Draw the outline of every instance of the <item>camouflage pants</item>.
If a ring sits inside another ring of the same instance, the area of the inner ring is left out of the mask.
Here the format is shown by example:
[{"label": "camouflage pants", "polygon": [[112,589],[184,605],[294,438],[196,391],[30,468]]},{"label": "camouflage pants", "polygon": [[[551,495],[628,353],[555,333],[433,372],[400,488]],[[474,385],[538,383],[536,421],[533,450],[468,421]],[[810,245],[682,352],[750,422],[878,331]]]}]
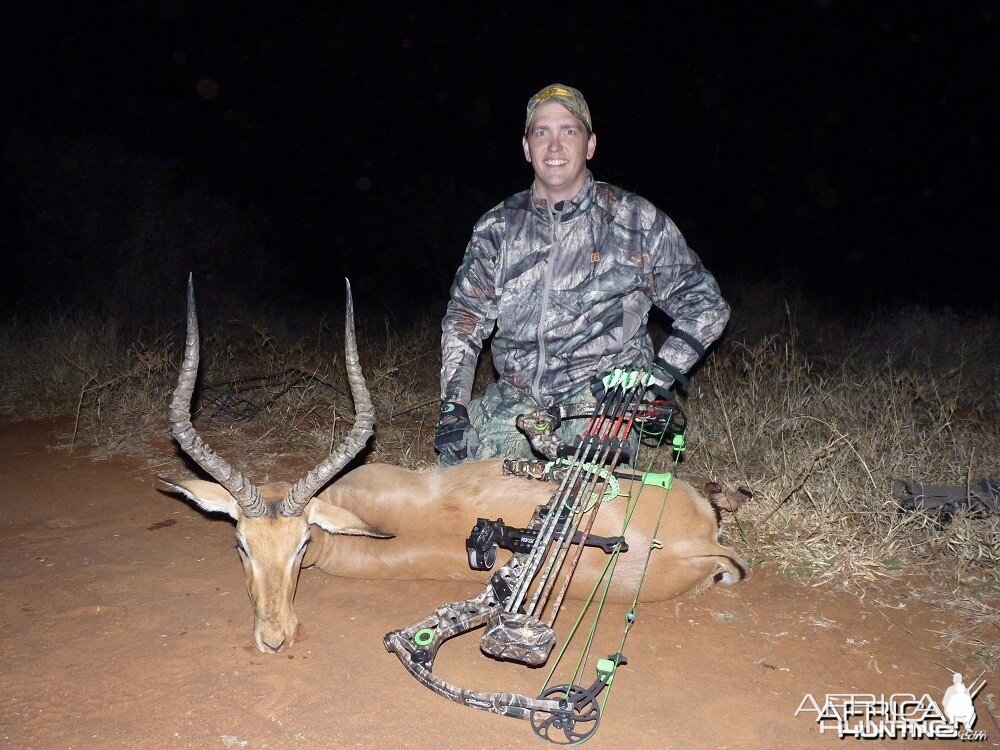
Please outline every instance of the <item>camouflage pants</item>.
[{"label": "camouflage pants", "polygon": [[[518,416],[538,408],[534,400],[504,381],[499,380],[488,386],[483,397],[471,400],[468,409],[470,420],[479,437],[480,443],[478,450],[467,460],[480,460],[500,458],[538,458],[542,457],[533,452],[525,435],[517,429],[515,421]],[[565,419],[555,433],[564,441],[570,443],[583,432],[588,422],[586,417]],[[593,405],[593,400],[588,394],[574,401],[574,403]],[[442,454],[439,458],[439,466],[450,465]]]}]

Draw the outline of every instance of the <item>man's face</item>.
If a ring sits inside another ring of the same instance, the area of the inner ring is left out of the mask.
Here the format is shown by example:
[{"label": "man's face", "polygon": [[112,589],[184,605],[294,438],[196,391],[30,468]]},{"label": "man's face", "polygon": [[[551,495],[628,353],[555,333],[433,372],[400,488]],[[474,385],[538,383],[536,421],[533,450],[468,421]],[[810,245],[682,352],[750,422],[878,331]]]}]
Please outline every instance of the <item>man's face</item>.
[{"label": "man's face", "polygon": [[586,162],[593,156],[596,146],[596,138],[594,134],[589,135],[583,123],[558,102],[550,101],[541,105],[535,114],[527,133],[522,141],[526,160],[532,164],[536,177],[536,193],[550,204],[572,198],[582,187],[586,178]]}]

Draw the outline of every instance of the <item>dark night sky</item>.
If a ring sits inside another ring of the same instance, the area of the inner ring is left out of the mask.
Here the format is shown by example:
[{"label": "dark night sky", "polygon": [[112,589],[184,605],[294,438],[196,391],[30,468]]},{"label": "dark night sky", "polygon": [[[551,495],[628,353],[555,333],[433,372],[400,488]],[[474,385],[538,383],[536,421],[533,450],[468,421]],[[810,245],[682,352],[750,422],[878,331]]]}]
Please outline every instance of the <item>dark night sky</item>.
[{"label": "dark night sky", "polygon": [[[525,103],[534,90],[556,81],[579,87],[590,101],[598,142],[594,175],[647,196],[675,220],[709,267],[723,279],[782,278],[845,301],[867,304],[914,302],[993,309],[997,296],[996,152],[998,6],[982,0],[962,2],[670,2],[654,14],[586,0],[552,6],[466,3],[434,12],[367,2],[303,3],[124,0],[115,4],[39,4],[10,19],[1,53],[6,74],[0,132],[5,140],[46,137],[112,142],[178,163],[183,180],[204,185],[267,218],[265,253],[279,283],[294,286],[303,300],[334,293],[344,272],[440,300],[477,216],[531,181],[519,145]],[[25,267],[42,251],[17,179],[7,176],[0,238]],[[19,294],[40,295],[25,282]]]}]

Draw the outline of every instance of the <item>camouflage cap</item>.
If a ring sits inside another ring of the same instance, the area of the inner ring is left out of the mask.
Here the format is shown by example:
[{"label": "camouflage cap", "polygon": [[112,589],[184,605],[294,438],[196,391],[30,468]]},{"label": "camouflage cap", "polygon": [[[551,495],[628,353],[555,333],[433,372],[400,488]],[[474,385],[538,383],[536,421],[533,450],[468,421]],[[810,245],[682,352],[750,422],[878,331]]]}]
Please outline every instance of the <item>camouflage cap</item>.
[{"label": "camouflage cap", "polygon": [[574,88],[560,84],[553,84],[544,88],[533,96],[528,102],[525,126],[527,131],[533,117],[541,105],[547,101],[555,101],[562,105],[585,124],[589,131],[593,130],[589,108],[581,92]]}]

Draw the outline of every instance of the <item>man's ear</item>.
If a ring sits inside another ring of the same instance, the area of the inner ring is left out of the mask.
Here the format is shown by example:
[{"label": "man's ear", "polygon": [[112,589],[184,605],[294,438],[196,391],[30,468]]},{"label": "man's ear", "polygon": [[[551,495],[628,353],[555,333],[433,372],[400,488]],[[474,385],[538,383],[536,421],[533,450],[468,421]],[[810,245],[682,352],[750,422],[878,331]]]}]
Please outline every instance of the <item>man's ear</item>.
[{"label": "man's ear", "polygon": [[596,134],[591,133],[588,141],[587,160],[593,158],[596,148]]},{"label": "man's ear", "polygon": [[227,514],[235,520],[239,518],[239,505],[233,496],[219,484],[199,479],[183,480],[174,480],[168,477],[158,476],[157,480],[170,490],[181,494],[193,502],[204,511],[222,513]]},{"label": "man's ear", "polygon": [[531,163],[531,156],[529,144],[526,136],[522,136],[522,144],[525,158],[527,162]]},{"label": "man's ear", "polygon": [[357,535],[383,539],[393,538],[394,534],[380,531],[349,511],[334,505],[314,499],[309,505],[307,510],[309,523],[314,524],[332,534]]}]

